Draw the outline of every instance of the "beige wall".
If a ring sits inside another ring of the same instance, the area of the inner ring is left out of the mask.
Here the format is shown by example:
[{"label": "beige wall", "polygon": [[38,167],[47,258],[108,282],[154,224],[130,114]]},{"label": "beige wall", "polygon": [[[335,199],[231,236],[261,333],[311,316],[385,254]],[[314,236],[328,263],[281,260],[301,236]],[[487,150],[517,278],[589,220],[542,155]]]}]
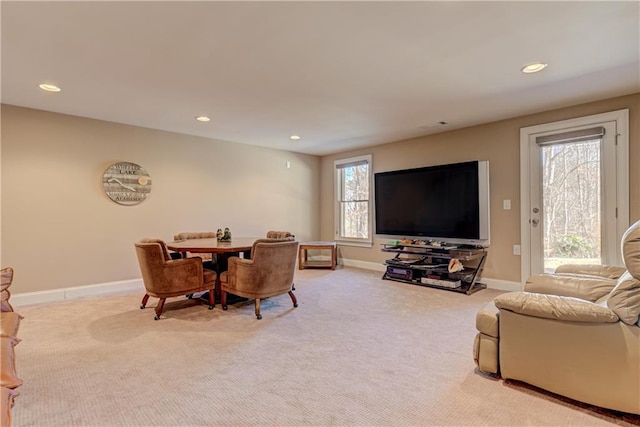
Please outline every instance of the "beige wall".
[{"label": "beige wall", "polygon": [[[170,240],[175,233],[185,231],[206,231],[228,226],[235,236],[262,236],[269,229],[292,230],[302,241],[319,236],[319,157],[262,148],[11,106],[2,105],[2,190],[2,266],[13,266],[17,273],[12,291],[18,293],[111,282],[140,278],[133,242],[145,237],[157,237]],[[130,207],[115,204],[104,195],[101,186],[102,172],[115,161],[129,161],[142,165],[151,175],[153,188],[149,199],[139,205]],[[291,169],[286,168],[286,160],[291,161]]]},{"label": "beige wall", "polygon": [[[520,257],[512,254],[512,245],[520,243],[520,128],[567,119],[623,109],[629,109],[630,153],[630,218],[632,222],[640,218],[640,113],[640,94],[626,96],[502,121],[368,148],[324,157],[321,163],[321,238],[333,240],[334,214],[333,160],[368,153],[373,154],[373,171],[377,172],[472,160],[490,160],[491,245],[482,277],[520,283]],[[349,259],[379,263],[383,262],[389,256],[380,252],[380,245],[387,239],[375,239],[373,248],[364,248],[341,246],[339,250],[340,256]],[[512,210],[503,210],[502,204],[503,199],[511,199]]]},{"label": "beige wall", "polygon": [[[312,156],[262,148],[4,105],[2,109],[1,182],[1,265],[17,269],[13,292],[28,292],[140,278],[132,242],[144,237],[158,237],[169,240],[176,232],[212,230],[228,226],[236,236],[259,236],[269,229],[289,229],[301,239],[333,239],[333,159],[372,152],[374,172],[478,159],[491,161],[491,245],[484,273],[484,278],[520,282],[520,258],[512,254],[512,246],[520,241],[519,152],[519,131],[523,127],[627,108],[630,114],[630,217],[632,221],[640,219],[640,168],[634,165],[640,164],[640,93],[623,97],[511,119],[489,124],[319,158]],[[111,202],[101,191],[101,175],[110,164],[117,161],[129,161],[143,165],[154,179],[151,198],[138,206],[126,207]],[[340,246],[340,257],[381,264],[386,257],[379,249],[383,239],[376,239],[373,249]],[[511,199],[512,211],[502,210],[503,199]],[[291,161],[291,169],[285,168],[286,160]]]}]

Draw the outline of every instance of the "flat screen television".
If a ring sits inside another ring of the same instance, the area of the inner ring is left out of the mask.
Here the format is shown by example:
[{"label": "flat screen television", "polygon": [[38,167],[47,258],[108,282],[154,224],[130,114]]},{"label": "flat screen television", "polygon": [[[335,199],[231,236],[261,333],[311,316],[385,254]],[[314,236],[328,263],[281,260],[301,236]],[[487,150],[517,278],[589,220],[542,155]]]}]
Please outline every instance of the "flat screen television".
[{"label": "flat screen television", "polygon": [[471,161],[467,162],[376,173],[374,179],[375,224],[377,235],[414,238],[480,246],[488,246],[490,241],[489,218],[489,161]]}]

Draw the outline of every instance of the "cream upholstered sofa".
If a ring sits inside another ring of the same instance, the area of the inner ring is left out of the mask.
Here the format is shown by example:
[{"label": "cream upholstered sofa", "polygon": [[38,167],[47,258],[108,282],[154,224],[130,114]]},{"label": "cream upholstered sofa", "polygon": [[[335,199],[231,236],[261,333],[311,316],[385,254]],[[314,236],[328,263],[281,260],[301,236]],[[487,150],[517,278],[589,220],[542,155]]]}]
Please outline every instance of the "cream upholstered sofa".
[{"label": "cream upholstered sofa", "polygon": [[524,292],[514,292],[502,294],[480,310],[476,318],[477,334],[474,345],[474,358],[480,371],[498,374],[503,378],[519,380],[566,397],[605,408],[636,414],[640,414],[640,220],[627,230],[622,240],[622,252],[626,268],[601,266],[562,266],[555,273],[532,276],[526,282]]}]

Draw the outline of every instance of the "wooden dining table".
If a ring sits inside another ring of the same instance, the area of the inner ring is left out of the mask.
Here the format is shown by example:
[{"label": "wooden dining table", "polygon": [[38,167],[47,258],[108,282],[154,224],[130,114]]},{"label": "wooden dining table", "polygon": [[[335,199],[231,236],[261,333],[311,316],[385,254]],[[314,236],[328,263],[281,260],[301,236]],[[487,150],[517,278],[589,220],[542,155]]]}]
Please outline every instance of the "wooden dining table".
[{"label": "wooden dining table", "polygon": [[215,283],[215,297],[217,302],[220,302],[221,288],[220,276],[227,268],[227,261],[230,256],[238,256],[242,254],[243,258],[250,258],[251,251],[253,244],[258,238],[234,238],[230,241],[220,241],[215,238],[191,239],[169,242],[166,245],[169,250],[182,253],[188,252],[193,253],[210,253],[215,263],[217,277]]}]

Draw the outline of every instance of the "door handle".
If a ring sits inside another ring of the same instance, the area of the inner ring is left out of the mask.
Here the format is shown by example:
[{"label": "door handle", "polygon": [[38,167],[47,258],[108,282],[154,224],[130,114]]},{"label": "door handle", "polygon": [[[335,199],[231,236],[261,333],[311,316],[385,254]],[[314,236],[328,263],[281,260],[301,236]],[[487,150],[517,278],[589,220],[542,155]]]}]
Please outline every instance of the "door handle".
[{"label": "door handle", "polygon": [[537,227],[538,223],[539,225],[539,221],[538,219],[535,219],[531,220],[531,222],[533,226],[533,227]]}]

